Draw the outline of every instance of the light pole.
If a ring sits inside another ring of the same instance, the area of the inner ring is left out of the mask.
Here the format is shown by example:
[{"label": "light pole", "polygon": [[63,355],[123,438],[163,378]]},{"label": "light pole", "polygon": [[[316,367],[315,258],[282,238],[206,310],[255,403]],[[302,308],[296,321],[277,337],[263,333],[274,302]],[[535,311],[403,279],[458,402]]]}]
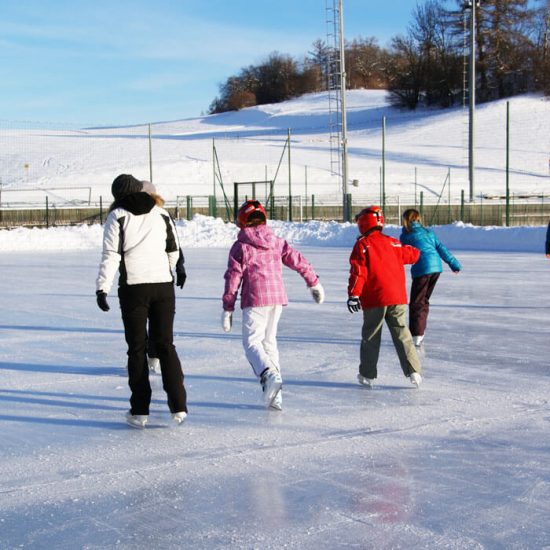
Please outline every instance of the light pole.
[{"label": "light pole", "polygon": [[340,61],[340,86],[341,102],[342,148],[342,179],[343,201],[343,221],[349,221],[351,207],[348,203],[348,190],[347,139],[347,125],[346,102],[346,80],[345,57],[345,47],[343,21],[343,0],[339,0],[339,39]]},{"label": "light pole", "polygon": [[475,63],[476,59],[475,48],[476,20],[476,8],[480,8],[480,0],[466,0],[463,5],[464,11],[470,11],[470,32],[469,73],[469,199],[472,203],[474,199],[475,177],[475,104],[476,80],[476,72]]}]

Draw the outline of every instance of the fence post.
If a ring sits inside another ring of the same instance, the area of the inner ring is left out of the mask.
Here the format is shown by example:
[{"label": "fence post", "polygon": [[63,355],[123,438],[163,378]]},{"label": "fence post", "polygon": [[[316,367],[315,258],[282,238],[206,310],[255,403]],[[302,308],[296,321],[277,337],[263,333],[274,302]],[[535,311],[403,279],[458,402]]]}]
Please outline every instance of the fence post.
[{"label": "fence post", "polygon": [[311,196],[311,219],[314,220],[315,218],[315,196],[313,193]]},{"label": "fence post", "polygon": [[414,179],[414,207],[416,210],[417,206],[417,168],[415,165],[414,174],[415,174]]},{"label": "fence post", "polygon": [[292,210],[292,195],[289,195],[288,200],[288,221],[291,222],[293,221]]},{"label": "fence post", "polygon": [[451,201],[451,170],[452,169],[448,168],[448,222],[446,223],[450,224],[452,222]]},{"label": "fence post", "polygon": [[209,196],[209,216],[216,217],[217,217],[217,207],[216,198],[214,195],[210,195],[212,196]]},{"label": "fence post", "polygon": [[186,196],[187,216],[187,220],[191,220],[192,218],[192,197],[188,195]]},{"label": "fence post", "polygon": [[462,188],[461,192],[461,196],[460,215],[460,221],[464,222],[464,191]]},{"label": "fence post", "polygon": [[480,226],[483,226],[483,193],[480,193]]},{"label": "fence post", "polygon": [[424,200],[424,192],[422,191],[420,191],[420,202],[419,209],[421,217],[423,217],[423,209],[424,203],[423,198]]},{"label": "fence post", "polygon": [[49,228],[49,199],[47,195],[46,198],[46,228]]},{"label": "fence post", "polygon": [[352,202],[352,195],[351,193],[347,193],[345,199],[345,205],[346,211],[342,214],[344,214],[343,219],[344,222],[348,222],[351,220]]},{"label": "fence post", "polygon": [[398,222],[397,221],[398,225],[401,219],[401,210],[400,197],[398,194],[397,199],[397,204]]},{"label": "fence post", "polygon": [[102,196],[100,196],[100,213],[99,211],[100,222],[101,226],[103,223],[103,205]]}]

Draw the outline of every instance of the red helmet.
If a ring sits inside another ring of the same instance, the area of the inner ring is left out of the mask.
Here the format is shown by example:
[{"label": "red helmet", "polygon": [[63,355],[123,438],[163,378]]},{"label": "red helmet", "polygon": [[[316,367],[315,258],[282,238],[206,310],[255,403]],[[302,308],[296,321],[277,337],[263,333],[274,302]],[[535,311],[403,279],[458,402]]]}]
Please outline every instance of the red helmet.
[{"label": "red helmet", "polygon": [[255,218],[261,218],[265,224],[267,218],[266,213],[264,208],[260,202],[256,200],[247,200],[240,208],[238,212],[237,217],[236,223],[239,228],[245,228],[249,221]]},{"label": "red helmet", "polygon": [[371,206],[364,209],[355,216],[355,220],[358,226],[359,231],[362,235],[374,228],[382,229],[384,225],[384,214],[379,206]]}]

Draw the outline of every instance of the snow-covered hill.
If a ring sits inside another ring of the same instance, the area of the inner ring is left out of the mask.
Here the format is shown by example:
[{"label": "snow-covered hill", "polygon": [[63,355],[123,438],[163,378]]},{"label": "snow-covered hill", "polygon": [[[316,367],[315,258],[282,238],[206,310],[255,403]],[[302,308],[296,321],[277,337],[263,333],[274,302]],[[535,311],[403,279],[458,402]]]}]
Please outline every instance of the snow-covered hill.
[{"label": "snow-covered hill", "polygon": [[[291,190],[293,195],[308,194],[340,196],[341,180],[332,173],[337,156],[330,156],[329,105],[326,93],[308,95],[283,103],[250,108],[239,111],[184,120],[152,124],[152,176],[161,193],[169,200],[184,195],[222,195],[219,183],[214,187],[214,146],[222,179],[229,195],[234,181],[257,181],[276,178],[275,195],[286,195],[289,191],[288,151],[284,147],[289,130],[291,135]],[[452,195],[458,197],[463,189],[468,194],[468,134],[467,109],[405,111],[390,107],[385,91],[357,90],[348,92],[349,178],[360,183],[349,189],[358,196],[379,197],[382,159],[382,119],[386,121],[385,148],[387,196],[411,196],[415,189],[424,190],[427,201],[438,195],[450,170]],[[0,156],[0,175],[3,185],[2,203],[8,202],[16,189],[55,188],[54,199],[60,202],[65,198],[109,197],[110,183],[118,173],[128,172],[149,180],[149,128],[147,124],[127,127],[71,130],[9,129],[0,124],[0,138],[3,150]],[[514,194],[541,194],[547,191],[550,150],[550,102],[541,96],[529,95],[510,99],[510,187]],[[505,189],[506,145],[506,100],[478,106],[476,120],[476,194],[502,195]]]}]

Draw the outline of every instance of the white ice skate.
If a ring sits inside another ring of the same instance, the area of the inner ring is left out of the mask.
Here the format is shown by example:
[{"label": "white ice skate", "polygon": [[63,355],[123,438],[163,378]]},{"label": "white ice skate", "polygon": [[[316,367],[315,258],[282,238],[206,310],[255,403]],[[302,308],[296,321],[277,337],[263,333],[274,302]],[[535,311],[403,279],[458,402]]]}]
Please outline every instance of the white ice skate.
[{"label": "white ice skate", "polygon": [[173,413],[172,415],[172,419],[177,425],[182,424],[185,420],[187,416],[186,412],[180,411],[182,412]]},{"label": "white ice skate", "polygon": [[374,383],[374,379],[372,379],[364,377],[359,373],[357,376],[358,381],[360,384],[365,386],[369,388],[373,388]]},{"label": "white ice skate", "polygon": [[158,358],[154,357],[148,357],[147,362],[148,360],[148,367],[151,373],[161,374],[160,361]]},{"label": "white ice skate", "polygon": [[268,369],[264,371],[261,377],[261,382],[263,390],[265,405],[269,408],[282,386],[282,379],[280,374],[278,370],[274,369]]},{"label": "white ice skate", "polygon": [[271,402],[270,406],[269,404],[269,409],[271,410],[282,411],[282,390],[279,390]]},{"label": "white ice skate", "polygon": [[132,415],[130,410],[126,414],[126,421],[128,425],[134,428],[143,429],[148,421],[148,415]]},{"label": "white ice skate", "polygon": [[415,372],[414,372],[410,374],[410,382],[418,388],[419,388],[422,382],[422,377],[419,373]]},{"label": "white ice skate", "polygon": [[416,347],[420,347],[424,338],[424,335],[420,335],[422,336],[413,336],[413,342]]}]

